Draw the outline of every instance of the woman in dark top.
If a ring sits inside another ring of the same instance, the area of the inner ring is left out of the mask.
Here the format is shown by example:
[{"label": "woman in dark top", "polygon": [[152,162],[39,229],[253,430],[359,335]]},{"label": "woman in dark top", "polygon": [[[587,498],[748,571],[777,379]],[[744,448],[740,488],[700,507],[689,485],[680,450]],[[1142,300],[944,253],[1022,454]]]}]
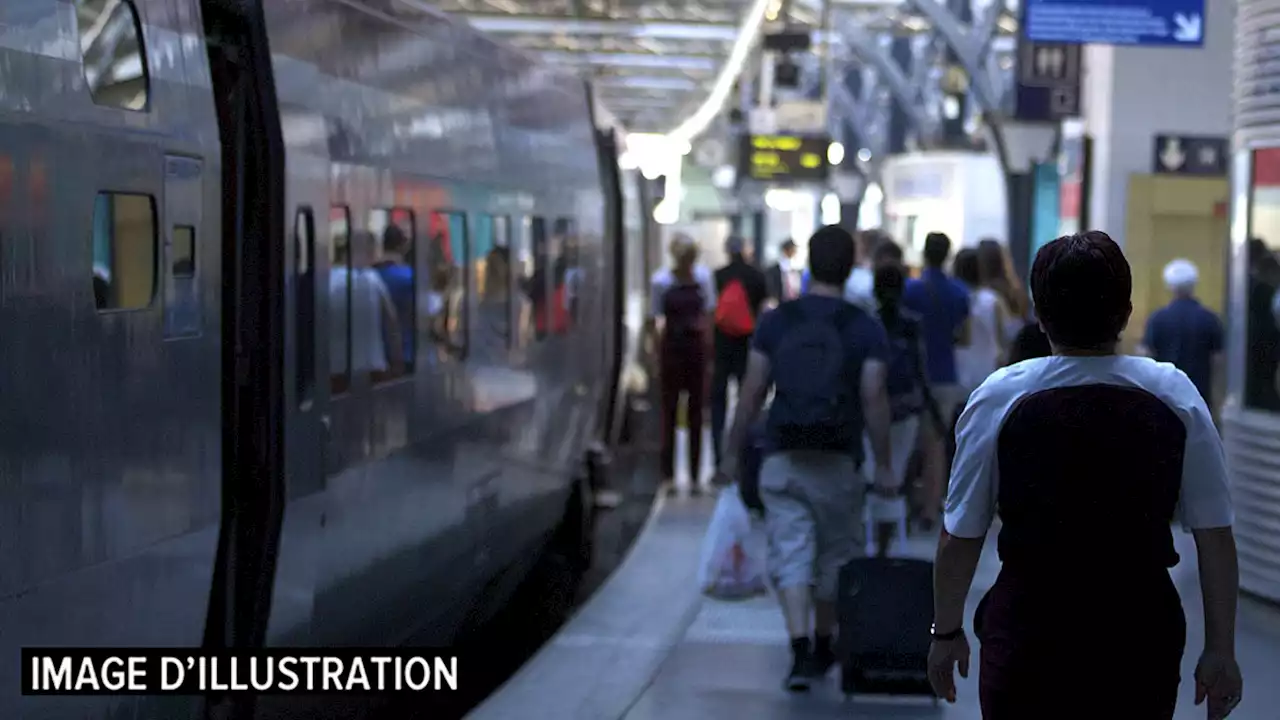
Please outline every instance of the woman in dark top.
[{"label": "woman in dark top", "polygon": [[708,364],[711,353],[711,323],[704,286],[694,274],[699,248],[690,238],[678,237],[671,245],[673,282],[663,293],[660,304],[662,322],[659,346],[663,431],[661,467],[664,476],[670,483],[670,492],[675,494],[675,439],[681,394],[685,395],[691,494],[700,494],[701,449],[704,405],[706,399]]}]

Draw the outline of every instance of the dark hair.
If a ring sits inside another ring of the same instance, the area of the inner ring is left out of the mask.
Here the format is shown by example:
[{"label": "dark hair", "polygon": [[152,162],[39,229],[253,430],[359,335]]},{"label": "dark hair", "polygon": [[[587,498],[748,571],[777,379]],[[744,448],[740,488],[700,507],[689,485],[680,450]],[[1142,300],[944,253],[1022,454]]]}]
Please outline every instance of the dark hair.
[{"label": "dark hair", "polygon": [[957,253],[953,262],[953,272],[956,278],[975,289],[982,284],[982,277],[980,271],[979,252],[971,248],[964,248]]},{"label": "dark hair", "polygon": [[876,248],[872,256],[872,264],[877,267],[887,263],[894,263],[901,264],[904,259],[904,253],[901,247],[891,240],[885,238]]},{"label": "dark hair", "polygon": [[1014,274],[1006,250],[997,240],[985,239],[978,244],[977,253],[980,279],[980,283],[995,291],[1002,299],[1011,312],[1020,317],[1026,317],[1031,309],[1020,284]]},{"label": "dark hair", "polygon": [[1131,314],[1132,276],[1130,266],[1119,246],[1105,233],[1097,230],[1058,238],[1042,247],[1035,257],[1031,275],[1031,284],[1037,315],[1048,336],[1056,345],[1074,348],[1095,348],[1117,341]]},{"label": "dark hair", "polygon": [[405,233],[400,227],[393,223],[386,226],[382,234],[382,247],[384,251],[391,252],[401,253],[408,247],[408,239]]},{"label": "dark hair", "polygon": [[796,249],[797,247],[796,243],[792,239],[788,238],[780,246],[781,251],[785,252]]},{"label": "dark hair", "polygon": [[944,265],[951,249],[951,241],[946,234],[938,232],[931,232],[926,237],[923,252],[924,259],[927,266],[935,268],[939,268]]},{"label": "dark hair", "polygon": [[906,276],[901,264],[891,262],[876,266],[874,273],[874,293],[882,323],[889,327],[896,324],[900,316],[901,300],[905,286]]},{"label": "dark hair", "polygon": [[817,230],[809,240],[809,264],[811,272],[811,279],[815,282],[830,285],[842,286],[848,278],[855,264],[855,251],[853,238],[846,229],[834,225],[828,225]]}]

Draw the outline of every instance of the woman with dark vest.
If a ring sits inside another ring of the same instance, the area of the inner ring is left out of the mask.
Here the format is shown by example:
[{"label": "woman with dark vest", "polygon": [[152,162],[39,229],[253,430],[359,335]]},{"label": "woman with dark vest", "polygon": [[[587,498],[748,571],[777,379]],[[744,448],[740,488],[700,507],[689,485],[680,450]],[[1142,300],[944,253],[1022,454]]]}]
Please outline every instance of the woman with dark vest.
[{"label": "woman with dark vest", "polygon": [[954,667],[967,676],[970,651],[963,624],[964,608],[985,538],[998,514],[1001,573],[974,613],[974,632],[981,642],[979,693],[984,720],[1078,720],[1082,718],[1169,720],[1175,714],[1186,631],[1184,610],[1168,570],[1179,562],[1170,525],[1176,521],[1192,533],[1197,551],[1204,610],[1205,643],[1195,674],[1197,704],[1207,699],[1209,720],[1226,717],[1241,698],[1242,681],[1235,657],[1235,621],[1238,573],[1224,450],[1208,409],[1193,383],[1173,365],[1115,353],[1118,340],[1131,315],[1132,272],[1119,247],[1104,233],[1095,231],[1060,238],[1039,249],[1030,281],[1036,312],[1054,354],[997,370],[972,394],[957,426],[957,445],[936,561],[934,641],[929,660],[930,679],[940,697],[955,702]]}]

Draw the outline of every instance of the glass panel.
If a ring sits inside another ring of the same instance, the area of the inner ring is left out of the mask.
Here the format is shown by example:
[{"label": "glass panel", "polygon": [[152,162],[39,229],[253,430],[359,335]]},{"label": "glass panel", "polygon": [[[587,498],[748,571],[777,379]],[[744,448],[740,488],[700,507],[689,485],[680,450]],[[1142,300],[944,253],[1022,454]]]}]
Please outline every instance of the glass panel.
[{"label": "glass panel", "polygon": [[194,252],[195,228],[188,226],[175,226],[172,231],[172,243],[170,255],[171,271],[175,278],[190,278],[195,276],[195,256]]},{"label": "glass panel", "polygon": [[92,248],[94,257],[92,279],[96,307],[100,310],[142,309],[150,305],[155,292],[157,268],[157,246],[154,199],[148,195],[132,194],[99,193],[95,201]]},{"label": "glass panel", "polygon": [[1250,234],[1247,250],[1248,274],[1246,281],[1246,339],[1244,405],[1252,409],[1280,412],[1280,393],[1277,388],[1280,381],[1277,371],[1280,360],[1280,259],[1276,256],[1280,247],[1280,148],[1255,150],[1253,161],[1252,193],[1249,218]]},{"label": "glass panel", "polygon": [[100,0],[77,0],[76,7],[79,41],[84,73],[93,101],[100,105],[141,112],[147,108],[149,92],[146,53],[141,41],[140,27],[133,3],[129,0],[118,2],[104,2]]},{"label": "glass panel", "polygon": [[330,240],[329,249],[330,267],[328,293],[329,335],[329,363],[331,378],[331,393],[335,395],[343,393],[349,389],[351,360],[350,347],[350,307],[352,267],[351,262],[351,243],[349,210],[344,206],[335,206],[330,209]]}]

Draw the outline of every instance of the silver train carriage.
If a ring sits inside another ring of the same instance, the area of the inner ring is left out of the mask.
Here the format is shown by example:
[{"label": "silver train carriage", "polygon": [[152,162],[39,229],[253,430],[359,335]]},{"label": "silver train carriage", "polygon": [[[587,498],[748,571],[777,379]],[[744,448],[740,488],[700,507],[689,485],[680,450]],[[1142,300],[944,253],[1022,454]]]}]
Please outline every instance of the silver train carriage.
[{"label": "silver train carriage", "polygon": [[614,132],[584,86],[410,0],[5,0],[0,6],[0,366],[6,396],[0,407],[0,675],[0,717],[195,717],[206,712],[203,699],[142,697],[18,697],[19,646],[447,645],[459,631],[494,614],[540,553],[553,549],[580,565],[589,560],[592,503],[583,468],[589,452],[616,439],[624,365],[635,353],[651,256],[639,179],[617,172]]}]

